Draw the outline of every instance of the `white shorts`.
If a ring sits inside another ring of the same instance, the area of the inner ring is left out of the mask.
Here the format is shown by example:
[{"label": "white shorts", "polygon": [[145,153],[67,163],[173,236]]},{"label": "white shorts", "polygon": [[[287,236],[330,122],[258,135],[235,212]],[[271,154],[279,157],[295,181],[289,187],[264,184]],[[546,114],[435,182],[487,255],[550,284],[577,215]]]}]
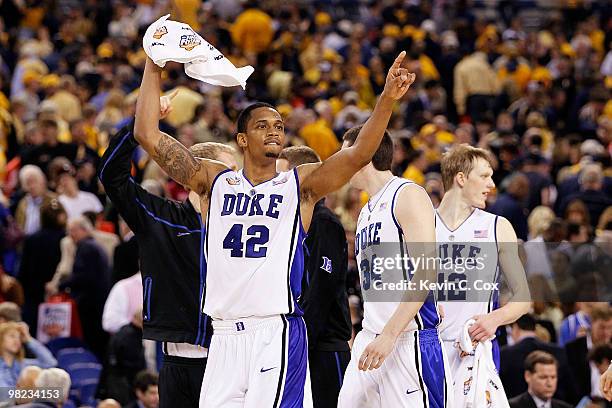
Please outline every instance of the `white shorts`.
[{"label": "white shorts", "polygon": [[306,327],[302,317],[277,315],[276,316],[225,321],[213,321],[214,333],[211,340],[208,359],[201,390],[199,406],[208,408],[225,407],[277,407],[284,406],[303,407],[305,383],[307,375],[307,348]]},{"label": "white shorts", "polygon": [[351,360],[347,368],[343,385],[340,392],[338,408],[369,407],[394,407],[421,407],[442,408],[451,406],[451,401],[446,397],[452,395],[452,385],[446,373],[448,372],[445,354],[436,330],[432,329],[402,333],[397,340],[393,350],[378,369],[370,371],[362,371],[358,369],[358,362],[365,348],[377,335],[364,329],[356,335],[351,354]]}]

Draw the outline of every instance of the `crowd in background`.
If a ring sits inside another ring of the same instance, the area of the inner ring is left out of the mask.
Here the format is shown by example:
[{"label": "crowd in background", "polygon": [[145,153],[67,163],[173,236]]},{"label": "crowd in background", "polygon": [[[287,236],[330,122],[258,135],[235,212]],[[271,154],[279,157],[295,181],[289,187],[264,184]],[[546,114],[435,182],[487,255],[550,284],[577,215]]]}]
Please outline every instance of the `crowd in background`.
[{"label": "crowd in background", "polygon": [[[20,373],[12,359],[46,369],[56,362],[35,339],[39,304],[68,291],[79,312],[85,344],[109,367],[130,356],[123,370],[133,383],[143,368],[156,369],[154,345],[133,345],[142,329],[138,304],[123,305],[118,312],[106,300],[110,292],[142,293],[132,232],[118,218],[96,177],[100,158],[113,134],[131,122],[145,59],[141,43],[144,30],[162,14],[171,13],[173,19],[188,23],[237,66],[249,64],[256,68],[245,89],[214,87],[186,78],[180,65],[168,64],[163,75],[164,91],[178,89],[172,112],[160,126],[187,146],[207,140],[234,144],[236,114],[254,100],[273,103],[285,119],[286,145],[310,145],[324,160],[340,149],[343,132],[366,121],[384,85],[387,70],[400,50],[407,50],[405,66],[418,75],[415,83],[397,106],[388,127],[395,144],[393,172],[425,187],[436,206],[444,193],[440,173],[440,156],[453,145],[466,143],[490,150],[497,190],[489,196],[487,210],[510,219],[519,239],[528,243],[522,252],[529,278],[539,291],[530,320],[507,330],[508,343],[519,343],[528,331],[552,348],[567,370],[563,383],[580,384],[575,391],[561,390],[562,397],[573,404],[584,395],[597,395],[586,370],[604,371],[611,358],[612,318],[610,314],[612,219],[612,50],[612,12],[600,1],[531,2],[416,0],[336,0],[304,1],[174,0],[88,1],[60,0],[2,0],[0,4],[0,299],[22,307],[13,326],[0,325],[0,384],[15,384]],[[140,150],[133,158],[133,177],[156,194],[182,201],[188,194]],[[357,218],[364,201],[363,193],[347,187],[325,202],[341,217],[351,246]],[[352,259],[347,287],[355,330],[359,330],[361,307],[358,273]],[[5,350],[6,332],[23,342],[32,361]],[[142,358],[135,358],[120,345],[131,344]],[[584,278],[585,269],[598,269],[598,274]],[[579,347],[581,358],[564,352]],[[156,381],[149,376],[141,395]],[[522,381],[515,394],[525,391]]]}]

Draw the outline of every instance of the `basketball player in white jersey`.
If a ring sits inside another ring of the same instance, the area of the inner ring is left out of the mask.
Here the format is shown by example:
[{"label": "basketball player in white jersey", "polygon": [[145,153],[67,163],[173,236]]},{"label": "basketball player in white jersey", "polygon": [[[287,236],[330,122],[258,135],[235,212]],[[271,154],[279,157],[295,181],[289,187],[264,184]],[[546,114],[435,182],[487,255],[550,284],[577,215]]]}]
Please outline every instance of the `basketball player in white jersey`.
[{"label": "basketball player in white jersey", "polygon": [[[351,358],[340,393],[338,406],[342,408],[369,407],[448,407],[451,383],[446,373],[442,346],[437,330],[440,319],[432,293],[414,288],[384,288],[383,284],[405,281],[417,283],[425,277],[435,281],[435,264],[402,264],[379,270],[378,266],[398,256],[430,258],[435,257],[435,232],[433,206],[425,190],[414,182],[394,176],[390,171],[393,153],[393,143],[387,132],[371,162],[351,178],[351,186],[367,191],[370,199],[359,215],[356,234],[355,250],[364,301],[363,330],[357,334],[353,345]],[[345,134],[343,148],[352,146],[359,129],[354,127]],[[411,290],[414,296],[407,295],[407,290]]]},{"label": "basketball player in white jersey", "polygon": [[[529,293],[522,264],[518,255],[517,237],[510,222],[503,217],[484,211],[487,196],[495,186],[492,179],[493,171],[489,161],[489,154],[486,150],[463,144],[455,147],[445,154],[440,163],[445,193],[436,212],[436,237],[440,258],[447,261],[452,258],[455,263],[450,269],[440,268],[438,282],[466,282],[463,287],[448,287],[438,290],[438,298],[445,317],[440,327],[440,334],[444,344],[452,373],[456,374],[461,361],[461,352],[456,343],[466,322],[471,319],[476,320],[469,330],[472,341],[481,341],[492,338],[499,326],[511,323],[530,310]],[[499,307],[499,292],[491,285],[486,288],[484,283],[499,284],[501,270],[512,292],[510,300],[503,307]],[[499,352],[496,340],[492,346],[494,359],[498,360]],[[455,386],[462,387],[458,379]],[[475,280],[481,280],[483,284],[477,284]]]},{"label": "basketball player in white jersey", "polygon": [[221,163],[207,160],[197,161],[184,146],[158,129],[160,70],[151,60],[147,59],[137,104],[134,133],[141,145],[172,178],[201,195],[202,212],[207,212],[205,253],[207,260],[206,294],[204,312],[213,318],[214,332],[209,351],[209,359],[201,390],[200,407],[257,407],[302,406],[307,365],[307,351],[305,325],[297,305],[303,268],[302,243],[309,226],[314,206],[319,199],[342,186],[358,171],[369,162],[377,149],[391,115],[394,102],[403,96],[416,77],[400,66],[405,56],[403,51],[396,59],[388,74],[383,92],[353,147],[341,150],[322,163],[302,165],[289,172],[276,173],[276,160],[284,145],[284,125],[281,116],[272,106],[261,103],[251,105],[241,112],[237,126],[237,143],[244,151],[244,168],[237,172],[231,171]]}]

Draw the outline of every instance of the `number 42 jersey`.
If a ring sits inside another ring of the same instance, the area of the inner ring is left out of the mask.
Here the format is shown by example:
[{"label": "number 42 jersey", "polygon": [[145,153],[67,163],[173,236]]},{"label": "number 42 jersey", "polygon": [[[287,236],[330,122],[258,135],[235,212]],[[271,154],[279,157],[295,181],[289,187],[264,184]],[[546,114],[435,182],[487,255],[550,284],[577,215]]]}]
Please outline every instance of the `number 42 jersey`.
[{"label": "number 42 jersey", "polygon": [[244,174],[242,170],[235,172],[228,170],[219,174],[212,183],[206,225],[206,235],[204,252],[207,262],[206,290],[204,312],[214,319],[228,320],[242,318],[296,313],[302,314],[297,305],[303,270],[303,241],[305,237],[300,215],[299,180],[295,170],[282,172],[272,179],[254,186]]}]

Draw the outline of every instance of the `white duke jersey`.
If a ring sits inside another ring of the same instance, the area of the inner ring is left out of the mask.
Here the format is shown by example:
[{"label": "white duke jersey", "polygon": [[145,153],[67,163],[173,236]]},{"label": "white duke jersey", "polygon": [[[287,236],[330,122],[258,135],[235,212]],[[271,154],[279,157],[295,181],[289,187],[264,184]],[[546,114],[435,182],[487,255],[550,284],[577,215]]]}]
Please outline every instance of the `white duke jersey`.
[{"label": "white duke jersey", "polygon": [[[393,289],[383,288],[382,283],[396,283],[411,280],[413,272],[410,265],[407,269],[403,263],[399,267],[393,266],[394,270],[386,269],[380,273],[376,271],[375,265],[376,259],[401,257],[409,256],[404,237],[411,232],[402,230],[395,216],[395,209],[400,191],[406,186],[416,184],[403,178],[393,177],[378,193],[371,197],[368,203],[361,211],[358,219],[355,243],[355,254],[360,276],[362,293],[364,300],[364,318],[362,324],[364,328],[376,334],[380,334],[398,306],[402,295],[408,288]],[[409,331],[436,328],[440,321],[434,297],[430,294],[415,317],[404,330]]]},{"label": "white duke jersey", "polygon": [[[440,326],[440,334],[442,341],[454,341],[458,339],[466,322],[475,315],[486,314],[497,308],[499,292],[489,284],[499,282],[498,251],[496,236],[497,215],[475,208],[469,217],[458,227],[454,230],[448,228],[436,209],[436,239],[438,247],[438,256],[448,267],[439,267],[438,276],[438,283],[447,283],[447,287],[440,285],[438,289],[437,298],[444,311],[444,317]],[[458,282],[464,282],[465,286],[461,287]]]},{"label": "white duke jersey", "polygon": [[216,177],[211,187],[206,229],[205,255],[207,260],[206,293],[203,312],[214,318],[222,320],[295,313],[302,314],[296,303],[300,295],[303,266],[303,240],[305,236],[300,217],[299,182],[296,170],[281,173],[272,179],[253,186],[241,170],[237,172],[226,170]]}]

